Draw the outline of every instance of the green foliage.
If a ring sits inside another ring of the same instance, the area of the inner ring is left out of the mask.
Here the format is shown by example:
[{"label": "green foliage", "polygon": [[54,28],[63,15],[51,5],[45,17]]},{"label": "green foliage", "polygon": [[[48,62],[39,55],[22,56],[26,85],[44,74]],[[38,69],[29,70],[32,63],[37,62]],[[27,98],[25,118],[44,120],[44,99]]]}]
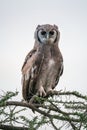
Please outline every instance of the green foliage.
[{"label": "green foliage", "polygon": [[[69,130],[69,129],[76,130],[87,130],[87,96],[83,95],[78,92],[75,91],[71,92],[68,91],[64,92],[59,92],[55,91],[55,92],[51,94],[53,96],[46,97],[44,98],[36,96],[34,98],[35,103],[34,104],[24,103],[25,102],[12,101],[13,97],[17,96],[18,94],[18,92],[7,92],[3,94],[0,98],[0,128],[1,128],[5,129],[5,125],[6,127],[7,128],[9,126],[9,129],[7,130],[11,130],[13,127],[14,129],[15,130],[23,129],[28,130],[37,130],[46,124],[52,125],[53,129],[57,130],[61,130],[63,126],[65,129],[65,127]],[[29,116],[29,108],[35,112],[34,115],[32,111],[32,115],[33,115],[31,118],[25,114],[23,113],[27,111],[27,112]],[[56,125],[56,122],[60,122],[58,123]],[[19,127],[20,124],[20,129]]]},{"label": "green foliage", "polygon": [[14,94],[14,92],[7,92],[3,94],[5,95],[1,96],[0,101],[0,106],[1,106],[7,101],[13,97],[19,94],[18,93],[17,90]]}]

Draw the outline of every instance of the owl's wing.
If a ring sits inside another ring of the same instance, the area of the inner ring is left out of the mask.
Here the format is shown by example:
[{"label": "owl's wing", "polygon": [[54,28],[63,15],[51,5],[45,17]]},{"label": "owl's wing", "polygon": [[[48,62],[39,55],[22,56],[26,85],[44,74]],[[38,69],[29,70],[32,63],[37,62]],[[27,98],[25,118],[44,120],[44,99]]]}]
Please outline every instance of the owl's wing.
[{"label": "owl's wing", "polygon": [[23,98],[27,101],[29,101],[31,97],[35,94],[35,84],[37,80],[38,75],[40,71],[41,66],[43,61],[43,57],[42,53],[38,52],[38,51],[34,49],[30,51],[26,57],[22,68],[22,90]]},{"label": "owl's wing", "polygon": [[55,86],[58,84],[60,76],[63,74],[64,67],[63,62],[61,62],[60,67],[59,66],[57,77],[55,82]]}]

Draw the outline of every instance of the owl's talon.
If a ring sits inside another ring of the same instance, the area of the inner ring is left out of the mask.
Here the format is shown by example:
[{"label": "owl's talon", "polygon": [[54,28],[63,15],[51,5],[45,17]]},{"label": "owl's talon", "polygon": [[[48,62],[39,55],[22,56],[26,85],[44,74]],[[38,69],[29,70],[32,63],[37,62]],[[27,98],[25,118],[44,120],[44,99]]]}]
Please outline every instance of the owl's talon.
[{"label": "owl's talon", "polygon": [[42,86],[38,89],[37,94],[37,95],[41,97],[45,97],[46,95],[46,93],[43,87]]},{"label": "owl's talon", "polygon": [[37,96],[35,95],[30,99],[29,104],[32,105],[33,104]]},{"label": "owl's talon", "polygon": [[52,95],[54,91],[53,89],[49,89],[47,92],[47,95]]}]

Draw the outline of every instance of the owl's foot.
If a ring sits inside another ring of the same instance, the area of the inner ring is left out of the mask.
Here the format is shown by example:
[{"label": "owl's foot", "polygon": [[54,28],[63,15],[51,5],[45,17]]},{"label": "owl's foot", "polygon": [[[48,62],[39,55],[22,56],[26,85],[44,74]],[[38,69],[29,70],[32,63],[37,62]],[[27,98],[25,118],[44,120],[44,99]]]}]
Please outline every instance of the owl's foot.
[{"label": "owl's foot", "polygon": [[52,89],[49,89],[49,91],[47,91],[47,96],[49,96],[58,95],[62,90],[57,91]]},{"label": "owl's foot", "polygon": [[35,102],[37,96],[35,95],[33,96],[32,97],[29,102],[30,105],[33,105]]},{"label": "owl's foot", "polygon": [[47,90],[47,95],[52,95],[54,91],[54,90],[50,88],[50,89]]},{"label": "owl's foot", "polygon": [[37,94],[38,96],[45,97],[46,95],[46,93],[43,87],[42,86],[38,89]]}]

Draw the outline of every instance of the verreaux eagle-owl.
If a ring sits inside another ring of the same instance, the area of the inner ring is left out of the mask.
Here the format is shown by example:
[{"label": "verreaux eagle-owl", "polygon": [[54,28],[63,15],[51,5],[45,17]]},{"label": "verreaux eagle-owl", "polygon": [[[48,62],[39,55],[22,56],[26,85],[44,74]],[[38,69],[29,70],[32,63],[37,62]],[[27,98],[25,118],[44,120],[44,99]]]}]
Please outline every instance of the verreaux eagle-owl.
[{"label": "verreaux eagle-owl", "polygon": [[25,59],[24,63],[22,67],[22,93],[24,100],[29,102],[29,101],[34,95],[45,96],[48,94],[46,93],[53,91],[56,86],[58,83],[59,79],[63,72],[63,58],[59,48],[59,44],[60,33],[57,26],[56,25],[52,25],[46,24],[44,25],[38,25],[35,31],[34,37],[35,39],[35,43],[33,48],[28,54]]}]

